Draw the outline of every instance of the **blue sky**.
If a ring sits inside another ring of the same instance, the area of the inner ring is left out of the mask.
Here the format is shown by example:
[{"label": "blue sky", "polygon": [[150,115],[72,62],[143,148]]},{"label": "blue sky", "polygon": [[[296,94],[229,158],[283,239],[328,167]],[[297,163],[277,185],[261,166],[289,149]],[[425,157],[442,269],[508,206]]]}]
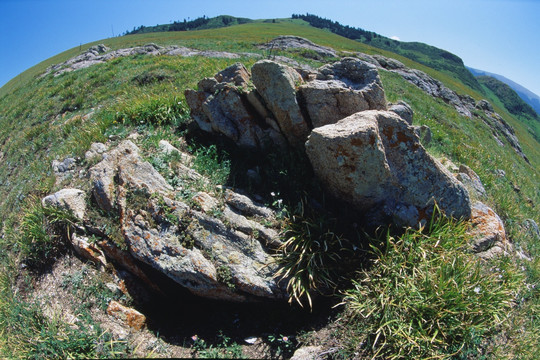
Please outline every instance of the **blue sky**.
[{"label": "blue sky", "polygon": [[302,14],[307,12],[348,25],[365,29],[390,37],[397,37],[403,41],[419,41],[445,49],[461,57],[468,66],[502,75],[524,86],[540,96],[540,39],[540,0],[381,0],[357,1],[335,0],[331,1],[303,0],[299,1],[283,0],[265,1],[185,0],[0,0],[0,86],[31,66],[72,47],[117,35],[140,25],[153,25],[205,15],[210,17],[224,14],[255,19],[289,17],[293,13]]}]

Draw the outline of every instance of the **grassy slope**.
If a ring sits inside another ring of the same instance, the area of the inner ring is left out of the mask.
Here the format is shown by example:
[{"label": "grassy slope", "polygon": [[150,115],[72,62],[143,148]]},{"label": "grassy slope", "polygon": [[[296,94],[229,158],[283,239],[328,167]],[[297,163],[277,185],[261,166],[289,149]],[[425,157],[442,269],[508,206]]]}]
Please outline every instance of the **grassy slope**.
[{"label": "grassy slope", "polygon": [[[36,79],[48,66],[64,61],[80,53],[79,46],[45,61],[26,71],[0,89],[0,125],[3,129],[0,140],[3,159],[0,165],[0,210],[6,234],[3,245],[17,250],[10,224],[17,221],[26,204],[25,199],[30,194],[42,195],[56,189],[50,167],[51,160],[68,156],[82,156],[92,141],[103,141],[110,133],[124,137],[132,127],[118,124],[114,114],[155,99],[169,104],[182,99],[184,88],[194,87],[198,79],[211,75],[238,60],[165,57],[133,57],[116,60],[55,78],[51,76]],[[415,123],[430,125],[435,137],[428,150],[437,155],[445,155],[457,163],[466,163],[479,174],[487,189],[489,196],[486,202],[495,208],[506,224],[511,239],[535,258],[539,258],[539,244],[524,232],[520,225],[524,219],[531,218],[540,224],[540,219],[534,205],[540,204],[538,181],[540,165],[540,147],[525,126],[495,103],[495,109],[513,126],[532,165],[527,165],[509,146],[501,147],[496,144],[484,122],[461,117],[449,106],[428,96],[395,74],[383,72],[382,78],[389,101],[404,100],[410,103],[415,112]],[[193,32],[154,33],[107,39],[84,45],[82,50],[101,42],[114,49],[155,42],[160,45],[179,45],[202,49],[213,49],[229,51],[261,52],[255,45],[269,40],[276,36],[294,34],[342,51],[357,51],[394,57],[409,66],[426,72],[460,93],[466,93],[479,100],[482,96],[464,85],[452,76],[440,73],[403,57],[313,28],[300,21],[281,20],[277,23],[254,23],[219,29]],[[537,300],[516,309],[515,326],[508,331],[525,325],[525,342],[531,339],[527,332],[536,328],[526,321],[538,321],[529,313],[538,307]],[[165,74],[168,80],[144,86],[134,86],[133,79],[138,75],[157,72]],[[538,282],[538,260],[521,265],[527,268],[528,283]],[[159,137],[170,138],[175,136],[172,130],[163,129],[153,136],[156,143]],[[95,114],[89,121],[77,116],[98,107]],[[507,174],[507,178],[497,178],[494,169],[504,169]],[[249,68],[254,58],[241,59]],[[515,351],[525,351],[521,346],[518,339]],[[518,193],[512,189],[517,184],[522,190]],[[536,292],[523,293],[532,298]]]}]

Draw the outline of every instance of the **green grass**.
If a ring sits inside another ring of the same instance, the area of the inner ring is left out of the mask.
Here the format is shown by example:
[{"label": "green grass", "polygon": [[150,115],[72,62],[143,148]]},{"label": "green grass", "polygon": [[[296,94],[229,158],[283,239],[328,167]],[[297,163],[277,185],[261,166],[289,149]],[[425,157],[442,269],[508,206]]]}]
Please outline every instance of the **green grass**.
[{"label": "green grass", "polygon": [[443,358],[458,357],[465,352],[472,351],[477,355],[483,353],[477,342],[493,333],[508,317],[508,313],[518,301],[523,275],[508,259],[502,259],[488,265],[469,252],[465,223],[454,223],[442,217],[431,223],[430,228],[418,231],[409,230],[400,237],[387,236],[386,242],[379,247],[373,246],[373,267],[361,272],[352,289],[345,292],[344,303],[347,309],[347,322],[353,323],[358,337],[350,337],[349,350],[378,358],[393,359]]},{"label": "green grass", "polygon": [[30,197],[26,203],[25,209],[20,222],[20,226],[17,237],[14,244],[15,251],[21,258],[24,263],[32,269],[37,270],[55,261],[56,257],[66,248],[66,238],[69,238],[74,226],[78,221],[75,216],[65,210],[54,207],[43,207],[40,200],[34,197]]}]

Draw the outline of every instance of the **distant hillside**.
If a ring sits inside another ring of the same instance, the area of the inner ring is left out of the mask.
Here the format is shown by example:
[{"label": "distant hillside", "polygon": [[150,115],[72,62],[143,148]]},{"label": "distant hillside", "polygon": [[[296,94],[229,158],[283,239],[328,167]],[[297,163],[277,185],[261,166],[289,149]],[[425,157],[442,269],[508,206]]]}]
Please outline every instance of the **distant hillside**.
[{"label": "distant hillside", "polygon": [[435,69],[457,77],[465,84],[478,91],[482,91],[481,86],[473,75],[465,66],[461,58],[445,50],[419,42],[403,42],[394,40],[370,31],[343,25],[335,21],[322,18],[312,14],[300,15],[293,14],[292,19],[301,19],[307,22],[312,26],[327,30],[350,39],[356,40],[372,46],[393,52]]},{"label": "distant hillside", "polygon": [[155,32],[182,31],[201,30],[218,28],[247,23],[254,21],[246,18],[240,18],[226,15],[222,15],[213,18],[209,18],[205,16],[200,17],[196,19],[188,21],[185,19],[182,21],[176,21],[171,24],[165,24],[153,26],[146,26],[142,25],[137,28],[135,28],[131,31],[125,33],[124,35],[128,35]]},{"label": "distant hillside", "polygon": [[521,97],[508,85],[491,76],[478,76],[477,78],[479,82],[491,91],[501,102],[508,111],[517,117],[528,126],[528,131],[540,142],[540,117],[531,106],[521,99]]},{"label": "distant hillside", "polygon": [[534,118],[539,119],[538,115],[532,107],[524,101],[519,96],[510,86],[495,78],[490,76],[478,76],[477,78],[479,82],[489,88],[502,102],[509,112],[515,115],[528,115]]},{"label": "distant hillside", "polygon": [[469,67],[466,67],[476,76],[490,76],[506,84],[512,88],[519,96],[523,100],[535,110],[537,114],[540,114],[540,96],[532,92],[521,85],[501,75]]}]

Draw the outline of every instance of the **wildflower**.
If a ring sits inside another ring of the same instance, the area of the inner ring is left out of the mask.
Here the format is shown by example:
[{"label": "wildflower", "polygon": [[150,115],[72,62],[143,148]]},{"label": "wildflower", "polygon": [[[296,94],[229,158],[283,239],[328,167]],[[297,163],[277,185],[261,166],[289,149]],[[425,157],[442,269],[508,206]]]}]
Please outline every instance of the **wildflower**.
[{"label": "wildflower", "polygon": [[285,343],[286,342],[289,340],[287,336],[283,336],[282,339]]},{"label": "wildflower", "polygon": [[473,291],[477,294],[479,294],[481,292],[481,288],[478,286],[476,287],[475,287]]},{"label": "wildflower", "polygon": [[197,335],[193,335],[191,338],[194,342],[198,340],[198,336]]},{"label": "wildflower", "polygon": [[276,193],[272,192],[269,194],[273,197],[276,195],[274,194]]}]

